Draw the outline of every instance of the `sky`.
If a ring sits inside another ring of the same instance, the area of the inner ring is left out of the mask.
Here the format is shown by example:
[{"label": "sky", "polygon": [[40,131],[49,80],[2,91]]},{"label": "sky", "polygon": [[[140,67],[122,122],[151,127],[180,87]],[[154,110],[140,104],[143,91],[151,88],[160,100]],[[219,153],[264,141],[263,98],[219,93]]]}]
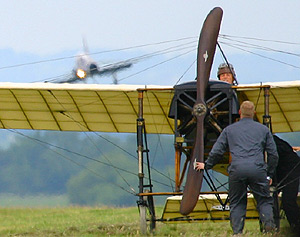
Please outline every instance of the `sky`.
[{"label": "sky", "polygon": [[[229,40],[219,37],[219,41],[228,61],[233,64],[240,84],[273,81],[282,81],[299,80],[300,65],[299,56],[290,54],[300,54],[300,17],[298,13],[300,2],[292,0],[283,2],[276,0],[271,1],[267,0],[236,1],[232,0],[220,1],[205,1],[193,0],[187,1],[169,0],[155,1],[133,0],[116,0],[112,1],[92,0],[54,1],[38,0],[8,1],[0,0],[1,6],[0,13],[2,20],[0,24],[1,35],[0,42],[0,82],[34,82],[55,79],[60,76],[67,77],[74,65],[75,57],[82,49],[82,37],[86,39],[90,53],[95,60],[102,64],[126,60],[142,56],[182,44],[186,45],[186,51],[180,50],[174,51],[138,61],[129,70],[117,74],[121,84],[146,84],[175,85],[178,81],[183,82],[192,80],[196,77],[195,68],[196,50],[198,38],[204,19],[211,9],[218,6],[224,10],[220,34],[229,36]],[[211,78],[216,78],[216,72],[218,65],[224,61],[219,51],[217,50],[211,74]],[[96,79],[97,83],[111,84],[111,79],[104,78]],[[264,50],[249,48],[249,43],[269,48]],[[239,40],[243,42],[242,50],[238,48]],[[290,42],[296,44],[276,43],[274,41]],[[275,53],[274,49],[290,53]],[[249,40],[244,38],[253,38],[266,40]],[[248,43],[246,48],[244,42]]]}]

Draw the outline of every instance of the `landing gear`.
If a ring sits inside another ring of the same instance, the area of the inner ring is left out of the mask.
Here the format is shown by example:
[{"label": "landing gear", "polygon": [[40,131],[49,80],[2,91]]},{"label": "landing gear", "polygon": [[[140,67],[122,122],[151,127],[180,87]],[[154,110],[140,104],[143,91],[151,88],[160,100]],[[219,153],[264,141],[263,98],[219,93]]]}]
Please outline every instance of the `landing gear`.
[{"label": "landing gear", "polygon": [[150,221],[149,230],[151,233],[155,230],[156,224],[155,209],[154,207],[153,196],[144,196],[136,203],[138,204],[140,219],[140,231],[142,235],[146,235],[148,227],[147,226],[147,221]]},{"label": "landing gear", "polygon": [[279,232],[280,228],[280,209],[278,193],[277,191],[274,191],[272,197],[273,195],[273,205],[274,221],[275,227]]},{"label": "landing gear", "polygon": [[138,201],[138,205],[140,218],[140,232],[142,235],[146,235],[147,233],[147,214],[146,216],[147,210],[147,206],[145,201],[143,199],[142,201]]},{"label": "landing gear", "polygon": [[[147,220],[151,220],[150,221],[150,233],[155,229],[155,221],[156,221],[154,204],[153,195],[146,195],[146,193],[152,193],[152,188],[153,186],[151,180],[150,164],[149,159],[149,151],[147,141],[145,126],[145,122],[143,116],[143,91],[139,91],[139,112],[137,122],[137,138],[138,156],[139,174],[138,172],[139,180],[139,191],[140,197],[137,202],[140,214],[140,230],[142,235],[145,235],[147,232]],[[144,153],[146,156],[148,176],[149,183],[147,184],[144,183]],[[147,219],[147,213],[149,213],[150,218]],[[149,188],[149,190],[145,190],[145,188]]]}]

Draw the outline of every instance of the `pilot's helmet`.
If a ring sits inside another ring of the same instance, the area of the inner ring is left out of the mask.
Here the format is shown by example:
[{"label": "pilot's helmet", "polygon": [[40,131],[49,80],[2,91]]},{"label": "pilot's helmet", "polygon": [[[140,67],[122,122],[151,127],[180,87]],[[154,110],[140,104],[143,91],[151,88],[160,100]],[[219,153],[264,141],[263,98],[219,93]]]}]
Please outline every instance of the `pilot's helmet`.
[{"label": "pilot's helmet", "polygon": [[232,73],[234,78],[236,77],[236,75],[232,64],[231,64],[224,63],[220,64],[218,68],[217,77],[219,78],[220,75],[224,73]]}]

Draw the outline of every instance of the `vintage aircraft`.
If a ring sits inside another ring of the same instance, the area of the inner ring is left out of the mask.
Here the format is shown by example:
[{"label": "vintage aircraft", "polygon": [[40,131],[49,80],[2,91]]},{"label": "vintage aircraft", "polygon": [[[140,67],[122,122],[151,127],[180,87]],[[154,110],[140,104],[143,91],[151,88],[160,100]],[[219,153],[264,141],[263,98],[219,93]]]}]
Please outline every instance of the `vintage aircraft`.
[{"label": "vintage aircraft", "polygon": [[[138,169],[137,174],[139,178],[138,206],[140,211],[141,230],[144,234],[147,230],[147,221],[150,220],[150,229],[155,228],[156,221],[171,222],[188,222],[208,220],[216,221],[229,219],[228,200],[227,192],[221,191],[212,181],[209,173],[194,172],[194,160],[204,160],[210,148],[223,128],[234,121],[236,115],[239,102],[246,100],[256,101],[256,119],[270,127],[273,133],[290,132],[300,131],[300,108],[298,104],[300,97],[300,81],[242,85],[234,86],[224,82],[209,80],[211,66],[213,61],[218,33],[223,11],[219,8],[214,8],[207,18],[199,38],[197,79],[174,87],[130,85],[114,85],[35,83],[28,84],[6,83],[0,83],[0,128],[7,129],[53,130],[64,131],[95,131],[121,133],[137,133]],[[145,144],[146,132],[150,134],[174,134],[175,162],[175,192],[154,193],[150,176],[151,168],[149,162],[144,159],[149,151]],[[158,195],[172,196],[167,199],[162,218],[156,218],[153,198]],[[247,219],[258,218],[253,197],[249,194]],[[225,156],[223,161],[215,167],[216,171],[227,175],[228,156]],[[211,192],[200,192],[202,178],[211,186]],[[183,185],[187,170],[188,174],[184,189]],[[147,172],[148,179],[144,178]]]},{"label": "vintage aircraft", "polygon": [[84,52],[76,56],[76,62],[75,66],[72,71],[71,76],[68,77],[68,78],[56,81],[52,81],[52,82],[57,83],[69,83],[84,82],[89,78],[96,76],[112,75],[113,79],[113,84],[118,84],[118,82],[116,74],[121,71],[129,68],[132,66],[132,62],[128,61],[122,61],[120,62],[103,65],[100,66],[98,63],[91,58],[88,50],[86,42],[83,39],[83,44]]}]

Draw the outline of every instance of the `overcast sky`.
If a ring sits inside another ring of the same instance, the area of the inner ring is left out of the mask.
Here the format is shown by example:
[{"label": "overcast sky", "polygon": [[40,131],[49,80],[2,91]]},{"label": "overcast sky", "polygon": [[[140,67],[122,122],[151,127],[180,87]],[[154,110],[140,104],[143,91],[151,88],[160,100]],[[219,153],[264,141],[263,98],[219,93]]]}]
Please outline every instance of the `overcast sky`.
[{"label": "overcast sky", "polygon": [[[187,1],[167,0],[156,1],[130,0],[116,0],[112,1],[92,0],[55,1],[37,0],[12,0],[8,1],[0,0],[1,6],[0,13],[1,17],[0,26],[1,33],[0,44],[0,81],[31,82],[48,78],[70,72],[75,60],[61,61],[55,65],[51,62],[32,66],[18,67],[10,69],[1,69],[3,67],[75,55],[82,47],[82,35],[86,38],[91,53],[106,50],[111,50],[191,37],[198,37],[205,17],[214,6],[221,6],[224,12],[220,33],[225,35],[239,36],[298,43],[293,45],[258,41],[253,43],[274,49],[296,53],[300,53],[300,18],[299,13],[300,1],[259,0],[239,1],[234,0],[218,1],[209,1],[191,0]],[[263,52],[263,55],[272,59],[265,59],[259,56],[223,45],[228,60],[234,64],[240,83],[286,80],[299,80],[300,65],[299,56],[294,56],[290,59],[284,54],[277,56],[274,62],[274,52]],[[173,85],[184,73],[196,57],[196,51],[183,57],[175,64],[160,66],[139,74],[145,67],[137,65],[124,75],[139,73],[130,80],[123,80],[122,83],[139,84],[156,84]],[[128,59],[139,54],[147,53],[156,49],[152,47],[129,52],[123,52],[118,55],[102,55],[101,61],[106,62]],[[214,78],[218,64],[223,62],[221,57],[216,56],[212,74]],[[192,67],[183,81],[192,80],[195,73],[194,67]],[[153,60],[147,65],[156,64]],[[157,64],[165,59],[160,58]],[[251,49],[254,53],[262,53]],[[281,61],[292,65],[284,65]]]}]

